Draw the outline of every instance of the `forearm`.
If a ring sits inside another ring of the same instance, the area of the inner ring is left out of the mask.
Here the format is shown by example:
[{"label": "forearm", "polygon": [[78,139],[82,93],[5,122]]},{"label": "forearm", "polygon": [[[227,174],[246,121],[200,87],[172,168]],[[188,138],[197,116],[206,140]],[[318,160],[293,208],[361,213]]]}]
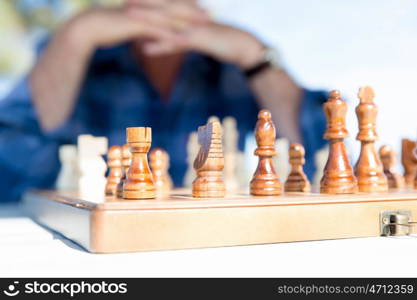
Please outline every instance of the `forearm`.
[{"label": "forearm", "polygon": [[70,26],[63,26],[53,37],[42,55],[33,68],[29,76],[29,82],[32,93],[33,102],[36,109],[41,127],[46,131],[52,130],[64,123],[71,114],[73,110],[82,80],[92,51],[86,47],[86,41],[82,41],[76,30]]},{"label": "forearm", "polygon": [[291,143],[300,143],[302,140],[299,119],[299,113],[302,96],[302,90],[295,82],[285,71],[274,68],[270,68],[261,72],[251,79],[250,80],[250,86],[256,97],[260,106],[265,108],[271,111],[274,121],[276,125],[278,134],[282,137],[288,138]]}]

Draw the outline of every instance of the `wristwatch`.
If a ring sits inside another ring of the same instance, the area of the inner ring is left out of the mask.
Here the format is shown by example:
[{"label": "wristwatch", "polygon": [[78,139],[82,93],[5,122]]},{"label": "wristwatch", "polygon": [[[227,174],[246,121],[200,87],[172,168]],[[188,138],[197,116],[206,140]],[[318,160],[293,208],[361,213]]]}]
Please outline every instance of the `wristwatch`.
[{"label": "wristwatch", "polygon": [[252,67],[249,68],[245,70],[243,70],[245,77],[249,79],[260,73],[265,70],[271,67],[273,67],[277,69],[283,69],[282,64],[281,56],[277,50],[271,47],[265,46],[264,50],[263,59],[258,63]]}]

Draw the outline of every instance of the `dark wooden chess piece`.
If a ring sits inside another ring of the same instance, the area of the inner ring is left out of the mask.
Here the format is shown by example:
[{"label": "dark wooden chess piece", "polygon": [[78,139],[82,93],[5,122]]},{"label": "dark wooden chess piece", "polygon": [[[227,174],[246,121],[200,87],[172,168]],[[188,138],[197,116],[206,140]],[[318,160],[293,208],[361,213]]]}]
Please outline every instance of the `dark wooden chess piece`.
[{"label": "dark wooden chess piece", "polygon": [[123,185],[126,179],[126,175],[129,169],[131,162],[131,153],[128,144],[124,144],[122,147],[122,174],[121,179],[116,189],[117,197],[119,198],[123,198]]},{"label": "dark wooden chess piece", "polygon": [[395,152],[390,146],[386,145],[385,145],[380,148],[379,152],[380,158],[382,162],[385,176],[386,176],[388,181],[388,185],[390,189],[400,189],[404,188],[404,178],[399,173],[395,172],[396,158]]},{"label": "dark wooden chess piece", "polygon": [[348,158],[348,154],[343,140],[349,135],[345,125],[346,121],[347,106],[346,102],[342,100],[339,91],[333,89],[330,93],[328,101],[322,105],[323,107],[327,121],[327,127],[324,136],[325,139],[329,140],[329,155],[320,184],[320,192],[330,194],[348,194],[357,192],[357,181],[354,175],[353,170]]},{"label": "dark wooden chess piece", "polygon": [[291,166],[291,170],[289,175],[285,183],[285,191],[288,192],[304,192],[302,193],[310,192],[311,186],[309,181],[306,175],[303,170],[303,166],[305,163],[305,151],[304,147],[300,144],[291,144],[289,150],[289,162]]},{"label": "dark wooden chess piece", "polygon": [[360,102],[356,109],[359,127],[359,131],[356,139],[361,142],[361,150],[359,158],[355,167],[355,174],[358,181],[358,188],[360,192],[365,192],[369,193],[376,192],[384,192],[388,191],[388,184],[387,179],[384,173],[382,164],[375,148],[375,142],[378,138],[376,130],[376,121],[378,110],[377,106],[374,103],[374,92],[372,88],[368,86],[366,86],[359,89],[358,95]]},{"label": "dark wooden chess piece", "polygon": [[151,146],[152,136],[151,128],[147,127],[129,127],[126,131],[128,145],[129,143],[129,148],[132,155],[132,160],[123,185],[123,199],[144,199],[155,198],[155,186],[153,181],[152,174],[149,168],[147,154],[149,151]]},{"label": "dark wooden chess piece", "polygon": [[198,129],[198,140],[200,148],[194,163],[194,168],[196,172],[197,176],[192,185],[192,196],[201,198],[212,197],[224,197],[225,193],[225,187],[222,173],[224,166],[224,159],[222,147],[222,128],[220,122],[215,121],[209,123],[205,126],[200,126]]},{"label": "dark wooden chess piece", "polygon": [[272,158],[277,154],[275,148],[276,130],[271,117],[271,113],[267,110],[261,110],[258,115],[258,120],[255,128],[255,132],[257,147],[254,154],[259,157],[258,165],[256,170],[250,183],[250,194],[258,196],[267,196],[280,195],[282,192],[281,183],[273,165],[273,161]]},{"label": "dark wooden chess piece", "polygon": [[149,164],[152,172],[154,184],[156,189],[157,194],[165,194],[169,193],[172,188],[173,184],[168,172],[169,166],[169,157],[168,153],[164,150],[160,148],[154,148],[149,155]]},{"label": "dark wooden chess piece", "polygon": [[107,163],[109,170],[109,172],[105,189],[106,195],[116,195],[117,191],[117,186],[120,182],[122,175],[122,147],[116,145],[109,148],[108,154],[108,159]]},{"label": "dark wooden chess piece", "polygon": [[417,162],[415,159],[414,154],[414,150],[417,146],[417,142],[407,139],[402,139],[402,143],[401,160],[404,170],[404,174],[405,186],[409,188],[413,188],[414,186],[414,181],[417,174]]}]

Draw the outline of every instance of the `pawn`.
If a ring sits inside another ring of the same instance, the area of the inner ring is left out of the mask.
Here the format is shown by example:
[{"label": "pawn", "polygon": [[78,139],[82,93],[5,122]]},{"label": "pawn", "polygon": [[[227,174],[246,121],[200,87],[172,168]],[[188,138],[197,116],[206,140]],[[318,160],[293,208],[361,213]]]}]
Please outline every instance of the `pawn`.
[{"label": "pawn", "polygon": [[224,160],[222,146],[222,130],[220,122],[212,122],[204,126],[200,126],[198,129],[198,140],[200,147],[200,149],[194,162],[194,168],[196,171],[197,176],[192,185],[192,197],[224,197],[225,193],[225,187],[222,173],[224,166]]},{"label": "pawn", "polygon": [[159,194],[164,194],[168,193],[172,188],[173,184],[168,172],[169,166],[169,156],[167,152],[160,148],[154,148],[150,153],[149,157],[150,163],[150,169],[151,167],[154,182],[156,191]]},{"label": "pawn", "polygon": [[324,136],[325,139],[329,140],[329,154],[327,162],[323,172],[323,176],[320,182],[320,192],[328,194],[349,194],[357,192],[357,181],[354,175],[353,170],[348,158],[348,154],[343,140],[348,137],[348,132],[346,128],[346,120],[347,106],[346,102],[342,100],[339,91],[335,90],[330,92],[330,96],[327,102],[323,103],[323,107],[327,122],[327,127]]},{"label": "pawn", "polygon": [[120,181],[117,186],[116,191],[117,197],[119,198],[123,198],[123,185],[126,179],[126,175],[129,169],[131,162],[131,153],[128,144],[124,144],[122,147],[122,165],[121,172],[122,172]]},{"label": "pawn", "polygon": [[126,129],[127,141],[132,157],[131,163],[123,185],[123,199],[144,199],[155,198],[155,187],[150,169],[148,163],[147,155],[151,146],[152,137],[151,128],[149,127],[130,127]]},{"label": "pawn", "polygon": [[404,187],[404,178],[398,173],[396,173],[394,169],[396,164],[396,159],[394,150],[389,146],[385,145],[380,148],[379,153],[383,166],[384,173],[387,178],[389,188],[396,189],[400,189]]},{"label": "pawn", "polygon": [[109,169],[109,172],[105,189],[106,195],[116,195],[117,191],[117,186],[120,182],[122,175],[122,146],[111,146],[108,152],[108,158],[107,165]]},{"label": "pawn", "polygon": [[303,170],[303,166],[305,163],[305,152],[304,147],[300,144],[292,144],[289,149],[289,162],[291,166],[291,170],[289,175],[285,183],[285,192],[301,192],[305,193],[310,192],[311,186],[309,181]]},{"label": "pawn", "polygon": [[357,138],[361,143],[361,149],[359,158],[354,170],[358,181],[358,187],[360,192],[384,192],[388,190],[388,183],[383,171],[383,167],[375,148],[375,142],[378,138],[376,130],[376,120],[378,111],[377,107],[374,103],[374,93],[372,87],[367,86],[360,88],[358,95],[360,102],[356,109],[359,127]]},{"label": "pawn", "polygon": [[238,144],[239,135],[236,123],[236,119],[232,117],[227,117],[223,119],[222,127],[223,125],[223,136],[224,154],[225,160],[224,173],[224,177],[227,191],[232,192],[238,190],[239,186],[237,175],[237,169],[238,165],[237,160],[239,155]]},{"label": "pawn", "polygon": [[74,145],[62,145],[59,149],[59,157],[61,165],[60,171],[56,183],[56,188],[59,190],[78,190],[78,180],[79,176],[78,163],[77,165],[78,160],[77,147]]},{"label": "pawn", "polygon": [[404,174],[405,186],[411,189],[414,185],[414,181],[417,174],[417,163],[415,160],[414,154],[413,154],[415,147],[416,149],[417,144],[416,142],[408,139],[402,139],[402,143],[401,160],[404,170]]},{"label": "pawn", "polygon": [[260,196],[267,196],[280,195],[282,192],[281,184],[273,164],[273,158],[276,154],[275,146],[276,130],[271,118],[271,113],[267,110],[261,110],[258,115],[258,120],[256,124],[255,131],[257,146],[258,146],[254,153],[259,159],[257,168],[250,183],[250,191],[251,195]]}]

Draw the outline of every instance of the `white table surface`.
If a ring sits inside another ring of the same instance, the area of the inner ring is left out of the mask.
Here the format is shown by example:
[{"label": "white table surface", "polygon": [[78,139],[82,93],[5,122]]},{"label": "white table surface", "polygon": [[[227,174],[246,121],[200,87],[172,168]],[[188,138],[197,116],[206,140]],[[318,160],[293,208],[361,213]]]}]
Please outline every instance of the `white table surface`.
[{"label": "white table surface", "polygon": [[17,206],[4,206],[0,207],[0,277],[70,277],[209,277],[345,277],[401,277],[406,276],[417,277],[417,236],[389,238],[365,238],[261,245],[203,249],[147,252],[122,254],[93,254],[83,251],[69,241],[48,231],[21,214]]}]

